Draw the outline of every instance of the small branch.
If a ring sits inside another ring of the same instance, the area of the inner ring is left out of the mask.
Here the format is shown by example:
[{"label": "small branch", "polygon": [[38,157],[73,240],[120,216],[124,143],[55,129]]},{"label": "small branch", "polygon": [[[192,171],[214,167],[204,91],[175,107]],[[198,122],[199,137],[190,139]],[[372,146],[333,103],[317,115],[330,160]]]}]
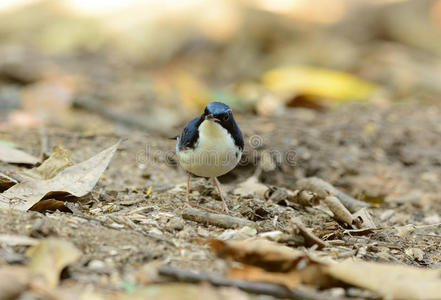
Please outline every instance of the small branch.
[{"label": "small branch", "polygon": [[322,240],[311,232],[309,229],[307,229],[301,221],[293,218],[291,221],[292,221],[294,225],[296,225],[305,239],[308,245],[309,246],[313,246],[311,245],[317,244],[319,249],[330,246],[328,244],[328,243]]},{"label": "small branch", "polygon": [[187,208],[183,211],[182,216],[183,218],[189,220],[208,225],[212,225],[224,228],[238,228],[246,226],[255,227],[257,226],[254,222],[244,219],[221,214],[216,214],[203,211],[192,208]]},{"label": "small branch", "polygon": [[323,201],[330,210],[332,211],[334,219],[338,221],[343,222],[349,225],[352,225],[353,221],[353,217],[346,207],[341,203],[340,199],[334,196],[328,196],[323,199]]},{"label": "small branch", "polygon": [[181,282],[197,283],[200,282],[208,282],[215,286],[229,286],[238,288],[244,291],[256,294],[268,295],[279,298],[294,299],[318,300],[333,299],[309,291],[297,289],[295,290],[290,290],[285,287],[270,283],[230,279],[222,276],[205,273],[201,273],[189,270],[184,270],[178,269],[168,266],[161,266],[158,271],[160,275],[169,277]]},{"label": "small branch", "polygon": [[329,196],[333,196],[337,197],[346,208],[352,213],[356,212],[362,208],[370,206],[369,204],[356,199],[342,192],[337,189],[331,184],[319,178],[315,177],[311,177],[302,179],[297,182],[297,188],[313,192],[323,199]]}]

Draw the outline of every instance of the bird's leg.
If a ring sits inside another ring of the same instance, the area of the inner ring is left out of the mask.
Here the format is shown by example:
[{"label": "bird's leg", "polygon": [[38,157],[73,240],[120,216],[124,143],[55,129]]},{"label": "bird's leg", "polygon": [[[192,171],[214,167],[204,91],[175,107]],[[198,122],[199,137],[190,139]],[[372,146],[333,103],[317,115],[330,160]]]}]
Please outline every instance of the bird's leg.
[{"label": "bird's leg", "polygon": [[216,186],[219,193],[220,197],[222,201],[222,210],[226,213],[228,214],[229,212],[228,206],[227,206],[225,201],[224,198],[219,181],[218,180],[216,177],[213,177],[213,180]]},{"label": "bird's leg", "polygon": [[191,174],[189,173],[187,173],[187,177],[186,190],[186,203],[184,204],[184,208],[189,207],[191,207],[189,199],[190,187],[190,182]]}]

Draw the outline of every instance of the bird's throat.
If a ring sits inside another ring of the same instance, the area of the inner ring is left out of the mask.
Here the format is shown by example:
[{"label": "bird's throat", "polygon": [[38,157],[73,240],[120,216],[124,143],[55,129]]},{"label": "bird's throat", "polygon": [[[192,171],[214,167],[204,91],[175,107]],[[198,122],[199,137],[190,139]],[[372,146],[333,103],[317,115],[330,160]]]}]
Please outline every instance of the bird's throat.
[{"label": "bird's throat", "polygon": [[228,133],[222,126],[214,121],[210,120],[205,120],[200,124],[199,128],[199,132],[200,136],[203,136],[210,139],[224,139]]}]

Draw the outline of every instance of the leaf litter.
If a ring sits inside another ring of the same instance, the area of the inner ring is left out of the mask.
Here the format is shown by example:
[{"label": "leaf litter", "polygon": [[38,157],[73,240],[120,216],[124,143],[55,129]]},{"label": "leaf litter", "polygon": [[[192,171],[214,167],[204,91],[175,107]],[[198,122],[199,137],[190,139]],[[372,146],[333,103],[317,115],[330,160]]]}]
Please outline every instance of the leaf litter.
[{"label": "leaf litter", "polygon": [[[72,150],[75,161],[84,161],[110,140],[129,134],[131,142],[114,158],[117,168],[110,168],[86,197],[67,204],[74,213],[39,213],[0,209],[1,233],[10,235],[0,245],[1,297],[61,299],[148,299],[152,294],[158,298],[221,298],[238,299],[257,298],[247,293],[295,299],[334,299],[421,298],[433,296],[438,280],[421,273],[422,282],[415,278],[422,272],[440,267],[439,172],[440,127],[439,92],[439,49],[432,19],[440,14],[437,4],[422,4],[418,1],[376,1],[374,7],[360,2],[362,18],[345,18],[345,11],[351,5],[336,5],[340,18],[332,19],[332,30],[320,31],[314,22],[309,25],[279,14],[258,9],[238,11],[251,34],[243,35],[230,15],[225,14],[224,22],[233,30],[223,38],[216,37],[216,46],[203,38],[214,32],[204,20],[204,34],[195,39],[194,29],[185,39],[186,31],[178,24],[179,39],[163,33],[177,28],[167,21],[158,38],[155,34],[139,47],[123,42],[138,55],[119,56],[113,47],[105,47],[109,55],[101,55],[100,48],[105,39],[97,39],[94,24],[48,5],[40,8],[46,24],[55,29],[45,17],[56,14],[64,33],[61,45],[55,30],[42,30],[34,41],[43,41],[45,50],[76,49],[51,61],[50,66],[35,72],[32,65],[53,59],[18,44],[10,52],[0,50],[5,62],[13,60],[14,64],[0,64],[1,84],[24,93],[24,102],[35,104],[47,112],[48,136],[30,129],[43,123],[38,115],[29,111],[12,111],[0,125],[2,129],[20,125],[31,130],[5,132],[6,137],[29,149],[43,149],[44,139],[52,145],[61,144]],[[228,191],[233,191],[252,176],[254,184],[249,187],[257,192],[229,193],[233,220],[218,214],[220,203],[213,195],[213,187],[200,178],[191,196],[195,206],[191,219],[182,218],[184,174],[176,166],[174,159],[163,155],[174,148],[174,143],[161,137],[175,135],[179,127],[212,98],[227,101],[237,113],[241,107],[249,114],[237,115],[245,139],[257,134],[265,141],[263,149],[252,149],[243,155],[249,160],[221,179]],[[83,254],[60,275],[57,267],[54,272],[58,280],[56,288],[37,289],[29,282],[28,259],[23,255],[31,242],[25,236],[42,241],[55,237],[72,242]],[[23,163],[11,164],[1,161],[1,171],[6,177],[2,190],[22,183]],[[1,16],[7,29],[18,20],[30,20],[28,33],[40,22],[32,5],[27,11]],[[221,238],[226,245],[233,239],[243,244],[228,246],[231,253],[226,260],[209,252],[209,240]],[[295,150],[295,166],[271,159],[260,150]],[[287,269],[277,270],[284,263],[265,260],[286,249],[298,250],[298,256],[286,256]],[[67,199],[52,193],[35,204],[57,207]],[[147,27],[138,25],[133,15],[144,10],[138,9],[130,14],[128,30],[132,37]],[[302,18],[318,18],[314,6],[304,1]],[[57,100],[67,100],[61,117],[47,106]],[[374,43],[359,43],[359,19]],[[364,105],[351,104],[343,108],[327,109],[354,98],[365,99]],[[256,237],[274,242],[271,246],[251,247]],[[135,277],[142,268],[155,275],[144,281]],[[78,75],[80,87],[70,86],[64,78]],[[419,23],[427,26],[416,37],[406,26],[417,28]],[[287,282],[270,282],[273,274],[287,277]],[[241,279],[229,273],[232,268],[244,270]],[[325,197],[336,197],[338,201],[327,207]],[[262,20],[264,26],[279,23],[265,31],[255,19]],[[139,156],[148,143],[149,158]],[[24,38],[12,30],[6,30],[8,36]],[[400,294],[401,273],[407,285]],[[394,100],[404,100],[406,105],[393,105]],[[381,82],[380,93],[372,82]],[[300,67],[287,67],[302,62],[308,63]],[[54,168],[55,179],[62,168]],[[190,64],[192,71],[181,72]],[[228,88],[216,90],[226,82]],[[329,29],[324,22],[319,28]],[[72,100],[76,109],[69,108]],[[267,262],[273,269],[265,269]]]},{"label": "leaf litter", "polygon": [[0,161],[3,161],[8,163],[21,164],[26,164],[33,165],[37,164],[40,160],[36,157],[32,155],[20,150],[6,145],[2,143],[0,143]]},{"label": "leaf litter", "polygon": [[[41,175],[43,179],[28,179],[13,186],[0,195],[0,208],[13,208],[19,210],[28,210],[45,197],[56,197],[55,194],[69,194],[77,197],[81,197],[87,194],[91,191],[110,162],[120,143],[119,142],[112,146],[83,162],[72,166],[67,167],[71,162],[66,158],[61,159],[62,163],[60,168],[59,160],[55,157],[59,156],[58,153],[65,153],[60,147],[54,156],[49,157],[47,164],[43,164],[36,169],[36,173]],[[54,170],[61,171],[52,178]],[[51,167],[47,167],[50,163]],[[47,179],[43,178],[50,177]]]}]

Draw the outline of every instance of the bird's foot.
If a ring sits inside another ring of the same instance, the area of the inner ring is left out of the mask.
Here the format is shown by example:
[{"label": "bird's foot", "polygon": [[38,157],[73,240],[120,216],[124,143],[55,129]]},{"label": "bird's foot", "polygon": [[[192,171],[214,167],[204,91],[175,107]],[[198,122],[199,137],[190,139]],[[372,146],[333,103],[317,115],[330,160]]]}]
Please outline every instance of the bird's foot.
[{"label": "bird's foot", "polygon": [[223,212],[226,212],[224,213],[229,214],[229,210],[227,205],[226,204],[224,200],[222,202],[222,208]]},{"label": "bird's foot", "polygon": [[188,199],[187,199],[182,208],[182,210],[185,210],[187,208],[192,208],[192,207]]}]

